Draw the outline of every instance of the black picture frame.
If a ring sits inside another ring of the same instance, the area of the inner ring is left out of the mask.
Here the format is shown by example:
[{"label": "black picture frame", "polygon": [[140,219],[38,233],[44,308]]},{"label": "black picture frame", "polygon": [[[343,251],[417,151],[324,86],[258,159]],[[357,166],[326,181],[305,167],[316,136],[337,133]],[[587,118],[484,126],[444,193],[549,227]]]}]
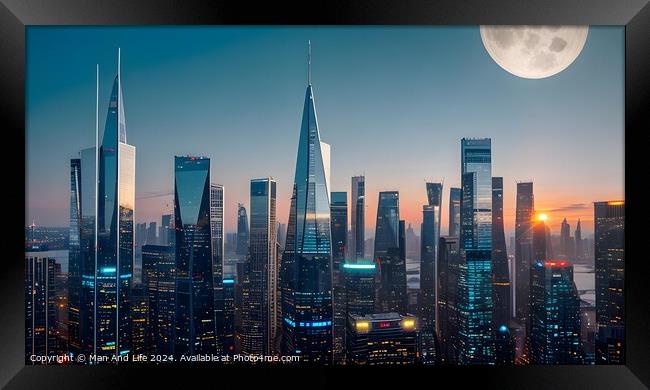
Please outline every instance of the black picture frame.
[{"label": "black picture frame", "polygon": [[[190,380],[216,387],[240,386],[252,383],[298,388],[361,385],[365,387],[395,385],[408,387],[463,386],[468,384],[489,388],[515,389],[582,388],[644,388],[650,386],[649,306],[647,300],[648,261],[641,253],[640,237],[645,231],[635,225],[646,219],[647,209],[642,206],[643,187],[647,173],[642,157],[650,121],[647,109],[650,105],[650,7],[647,0],[606,1],[554,0],[445,1],[401,0],[312,1],[301,4],[269,2],[262,3],[155,0],[124,0],[102,1],[74,0],[0,0],[0,105],[5,175],[4,207],[8,228],[1,243],[10,248],[0,270],[0,385],[10,388],[135,388],[160,383],[168,387],[187,386]],[[388,369],[321,367],[317,368],[167,367],[78,367],[24,367],[23,253],[26,182],[23,174],[25,161],[25,27],[29,25],[171,25],[219,24],[320,25],[368,24],[373,25],[419,25],[536,24],[625,25],[625,172],[627,213],[626,228],[626,358],[626,366],[559,366],[463,367]]]}]

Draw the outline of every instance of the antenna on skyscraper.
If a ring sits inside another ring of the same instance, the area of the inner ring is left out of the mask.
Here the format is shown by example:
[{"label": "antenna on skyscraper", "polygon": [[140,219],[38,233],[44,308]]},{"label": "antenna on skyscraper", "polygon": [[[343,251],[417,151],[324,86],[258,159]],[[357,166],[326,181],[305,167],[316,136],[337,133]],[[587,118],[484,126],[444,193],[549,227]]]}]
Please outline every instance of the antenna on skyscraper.
[{"label": "antenna on skyscraper", "polygon": [[311,85],[311,43],[309,39],[308,42],[308,85]]},{"label": "antenna on skyscraper", "polygon": [[[118,79],[120,79],[121,63],[121,48],[118,47],[118,54],[117,71]],[[121,80],[120,81],[121,83]]]}]

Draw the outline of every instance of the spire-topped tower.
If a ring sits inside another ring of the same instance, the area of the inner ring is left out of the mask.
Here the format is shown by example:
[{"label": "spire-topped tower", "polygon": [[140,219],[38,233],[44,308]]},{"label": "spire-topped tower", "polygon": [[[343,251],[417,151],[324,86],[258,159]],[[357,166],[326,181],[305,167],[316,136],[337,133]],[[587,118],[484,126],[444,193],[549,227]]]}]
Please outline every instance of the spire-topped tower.
[{"label": "spire-topped tower", "polygon": [[330,171],[330,149],[328,144],[321,142],[311,81],[311,46],[308,42],[308,83],[305,96],[298,148],[293,192],[288,223],[286,244],[282,262],[283,331],[282,335],[283,353],[290,355],[301,355],[301,361],[327,363],[332,360],[332,297],[330,203],[329,175]]},{"label": "spire-topped tower", "polygon": [[97,247],[95,266],[94,325],[93,349],[96,354],[120,356],[131,351],[130,299],[134,257],[133,245],[134,235],[133,231],[135,198],[135,147],[126,143],[126,131],[121,81],[121,51],[118,47],[117,60],[117,70],[112,87],[102,140],[98,153],[97,221],[95,236]]}]

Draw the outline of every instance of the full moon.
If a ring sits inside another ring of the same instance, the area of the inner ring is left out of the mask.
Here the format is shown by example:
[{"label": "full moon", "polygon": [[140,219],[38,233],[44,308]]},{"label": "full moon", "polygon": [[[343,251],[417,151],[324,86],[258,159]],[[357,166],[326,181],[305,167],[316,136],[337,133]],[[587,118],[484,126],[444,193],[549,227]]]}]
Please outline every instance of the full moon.
[{"label": "full moon", "polygon": [[488,53],[498,65],[510,73],[523,78],[538,79],[552,76],[566,69],[578,56],[584,47],[588,33],[588,26],[480,26],[480,32],[483,43]]}]

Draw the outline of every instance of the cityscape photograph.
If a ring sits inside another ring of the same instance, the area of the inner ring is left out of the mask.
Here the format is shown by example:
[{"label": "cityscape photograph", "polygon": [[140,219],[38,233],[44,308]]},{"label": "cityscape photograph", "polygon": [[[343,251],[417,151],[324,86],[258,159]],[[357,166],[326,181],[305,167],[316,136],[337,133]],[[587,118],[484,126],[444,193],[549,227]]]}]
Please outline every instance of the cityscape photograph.
[{"label": "cityscape photograph", "polygon": [[325,365],[625,365],[625,225],[624,126],[625,28],[609,26],[375,26],[238,26],[80,27],[28,26],[26,32],[25,364],[30,365],[168,364]]}]

